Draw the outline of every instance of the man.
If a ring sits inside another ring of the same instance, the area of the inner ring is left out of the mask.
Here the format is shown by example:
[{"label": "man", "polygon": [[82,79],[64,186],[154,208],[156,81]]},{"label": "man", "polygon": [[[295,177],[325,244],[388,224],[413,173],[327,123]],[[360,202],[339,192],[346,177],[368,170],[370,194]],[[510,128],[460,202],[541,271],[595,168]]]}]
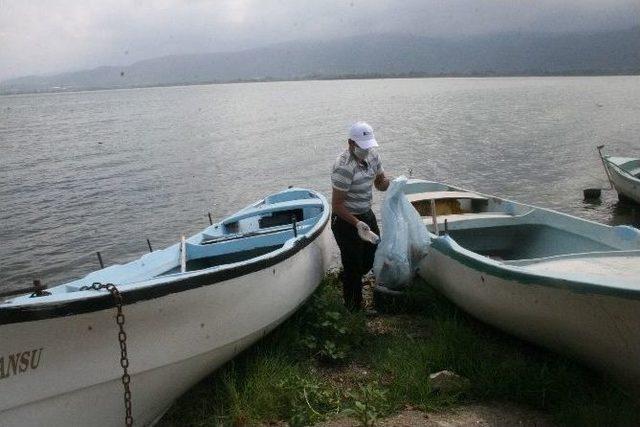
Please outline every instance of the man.
[{"label": "man", "polygon": [[352,310],[362,309],[362,276],[372,268],[379,232],[376,217],[371,209],[373,185],[380,191],[385,191],[389,185],[389,180],[385,175],[379,155],[373,147],[378,146],[371,126],[364,122],[358,122],[350,127],[347,149],[338,156],[332,170],[332,230],[340,250],[343,269],[341,278],[345,305]]}]

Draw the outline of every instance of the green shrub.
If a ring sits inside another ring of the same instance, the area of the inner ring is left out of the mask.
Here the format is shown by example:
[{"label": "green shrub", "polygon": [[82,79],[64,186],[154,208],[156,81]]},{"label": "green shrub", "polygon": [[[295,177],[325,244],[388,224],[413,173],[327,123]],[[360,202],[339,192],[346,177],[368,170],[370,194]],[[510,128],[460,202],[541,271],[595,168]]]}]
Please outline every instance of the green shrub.
[{"label": "green shrub", "polygon": [[[418,283],[412,292],[417,298],[404,308],[415,314],[377,318],[389,327],[385,333],[368,333],[362,313],[351,313],[344,308],[336,276],[328,276],[303,308],[267,337],[204,380],[176,403],[159,424],[165,426],[251,425],[286,420],[291,426],[309,425],[340,413],[350,414],[364,426],[372,426],[379,418],[409,405],[425,410],[437,410],[461,403],[489,401],[508,401],[538,408],[553,416],[554,421],[566,425],[639,425],[640,410],[633,397],[615,383],[569,359],[519,340],[481,323],[461,311],[423,283]],[[446,369],[470,379],[470,387],[461,393],[447,394],[432,393],[428,379],[429,374]]]},{"label": "green shrub", "polygon": [[356,391],[350,391],[346,392],[346,396],[352,400],[352,404],[343,413],[354,418],[359,421],[362,426],[371,427],[375,425],[381,413],[385,412],[387,408],[386,396],[387,391],[378,387],[377,384],[369,383],[368,384],[360,385]]},{"label": "green shrub", "polygon": [[306,349],[315,357],[324,362],[333,363],[342,362],[348,358],[354,348],[358,347],[362,342],[365,325],[365,320],[362,313],[353,313],[347,310],[343,304],[339,289],[339,285],[335,276],[328,276],[313,295],[303,312],[301,325],[303,329],[299,344]]}]

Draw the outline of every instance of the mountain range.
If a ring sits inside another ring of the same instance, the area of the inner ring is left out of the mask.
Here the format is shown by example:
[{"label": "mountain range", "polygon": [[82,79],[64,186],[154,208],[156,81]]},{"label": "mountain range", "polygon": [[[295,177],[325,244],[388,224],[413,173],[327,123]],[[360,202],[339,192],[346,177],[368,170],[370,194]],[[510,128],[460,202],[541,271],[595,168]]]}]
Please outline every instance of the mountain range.
[{"label": "mountain range", "polygon": [[249,81],[348,78],[430,76],[576,75],[611,74],[640,74],[640,27],[630,29],[602,32],[541,34],[529,33],[505,33],[459,38],[435,38],[402,34],[374,34],[322,41],[306,40],[283,43],[265,47],[233,52],[174,55],[140,61],[126,66],[102,66],[94,69],[50,75],[20,77],[0,82],[0,94],[84,90]]}]

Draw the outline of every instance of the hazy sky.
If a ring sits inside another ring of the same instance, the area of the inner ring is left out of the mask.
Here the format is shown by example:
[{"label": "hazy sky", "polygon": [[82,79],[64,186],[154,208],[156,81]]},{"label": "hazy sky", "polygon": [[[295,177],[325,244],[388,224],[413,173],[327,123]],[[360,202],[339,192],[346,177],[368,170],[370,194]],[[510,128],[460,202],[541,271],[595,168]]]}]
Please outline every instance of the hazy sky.
[{"label": "hazy sky", "polygon": [[446,37],[504,31],[550,32],[628,28],[640,24],[640,0],[346,0],[216,0],[156,0],[152,1],[102,0],[0,0],[0,80],[23,75],[51,73],[109,65],[125,65],[141,59],[171,54],[235,50],[302,38],[332,38],[364,33],[397,32]]}]

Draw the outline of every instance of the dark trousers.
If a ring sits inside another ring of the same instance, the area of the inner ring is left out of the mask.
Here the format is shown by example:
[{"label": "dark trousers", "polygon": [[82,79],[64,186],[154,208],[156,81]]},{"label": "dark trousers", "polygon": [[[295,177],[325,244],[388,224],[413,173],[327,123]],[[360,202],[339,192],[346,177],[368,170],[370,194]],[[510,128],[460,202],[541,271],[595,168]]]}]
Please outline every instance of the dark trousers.
[{"label": "dark trousers", "polygon": [[[377,245],[372,244],[361,239],[358,235],[356,227],[347,222],[334,214],[332,217],[331,228],[337,243],[340,250],[343,269],[341,280],[343,287],[343,293],[345,304],[349,309],[358,309],[362,308],[362,276],[372,268]],[[360,215],[355,215],[358,219],[368,224],[372,231],[380,236],[376,218],[372,210]]]}]

